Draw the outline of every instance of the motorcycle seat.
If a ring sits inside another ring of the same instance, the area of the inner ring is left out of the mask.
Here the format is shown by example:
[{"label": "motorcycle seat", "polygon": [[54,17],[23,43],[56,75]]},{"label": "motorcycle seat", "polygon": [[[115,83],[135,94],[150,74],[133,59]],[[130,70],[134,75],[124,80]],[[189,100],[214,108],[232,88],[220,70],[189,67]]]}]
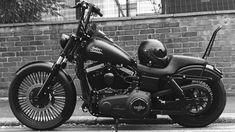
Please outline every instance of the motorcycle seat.
[{"label": "motorcycle seat", "polygon": [[186,56],[180,55],[170,55],[169,58],[169,62],[167,66],[163,68],[156,68],[147,66],[140,64],[137,65],[137,67],[138,71],[142,73],[142,75],[157,77],[168,75],[174,74],[177,70],[185,66],[192,65],[203,65],[207,64],[207,61],[203,59],[195,57]]}]

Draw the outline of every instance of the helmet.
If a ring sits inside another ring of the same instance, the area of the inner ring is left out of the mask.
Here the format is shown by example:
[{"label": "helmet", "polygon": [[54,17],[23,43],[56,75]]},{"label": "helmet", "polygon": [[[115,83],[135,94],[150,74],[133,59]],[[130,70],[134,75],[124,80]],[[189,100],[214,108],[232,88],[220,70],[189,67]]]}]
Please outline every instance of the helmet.
[{"label": "helmet", "polygon": [[138,49],[138,55],[140,63],[140,64],[153,67],[160,68],[164,68],[168,63],[167,49],[166,48],[160,41],[153,39],[148,39],[150,40],[143,41]]}]

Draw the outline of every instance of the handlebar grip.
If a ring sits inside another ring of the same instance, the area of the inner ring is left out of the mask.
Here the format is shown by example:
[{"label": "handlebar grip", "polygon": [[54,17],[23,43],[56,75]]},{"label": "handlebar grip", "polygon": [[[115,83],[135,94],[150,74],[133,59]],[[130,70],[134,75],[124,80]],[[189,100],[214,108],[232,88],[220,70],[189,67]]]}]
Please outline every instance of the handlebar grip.
[{"label": "handlebar grip", "polygon": [[84,1],[80,2],[77,2],[75,6],[71,7],[74,8],[84,7],[87,8],[86,5],[88,5],[88,3]]},{"label": "handlebar grip", "polygon": [[94,7],[93,5],[93,12],[97,14],[101,17],[104,15],[101,13],[99,8],[98,7]]}]

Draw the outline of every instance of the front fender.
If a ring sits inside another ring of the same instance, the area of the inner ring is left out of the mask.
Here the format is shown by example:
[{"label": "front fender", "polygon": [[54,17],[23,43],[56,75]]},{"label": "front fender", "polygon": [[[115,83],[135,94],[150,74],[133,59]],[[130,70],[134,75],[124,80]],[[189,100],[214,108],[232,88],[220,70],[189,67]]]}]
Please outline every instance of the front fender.
[{"label": "front fender", "polygon": [[[37,68],[41,67],[46,68],[49,70],[51,70],[51,69],[53,65],[53,63],[52,62],[38,61],[34,61],[36,62],[32,62],[25,65],[21,67],[21,68],[16,71],[16,76],[17,76],[21,73],[28,69],[35,67]],[[62,76],[62,78],[69,82],[70,82],[71,85],[70,85],[73,92],[76,93],[76,89],[72,79],[64,70],[60,70],[58,74],[61,76]]]},{"label": "front fender", "polygon": [[26,69],[31,67],[40,65],[41,66],[49,68],[52,68],[53,64],[52,62],[38,61],[33,61],[35,62],[31,62],[26,64],[20,68],[16,71],[16,75],[17,75]]},{"label": "front fender", "polygon": [[222,77],[222,73],[216,68],[214,66],[208,65],[204,66],[206,65],[189,65],[191,66],[187,66],[180,69],[175,73],[178,75],[190,75],[197,76],[201,77],[199,76],[205,77],[212,78],[212,81],[217,81],[221,79]]}]

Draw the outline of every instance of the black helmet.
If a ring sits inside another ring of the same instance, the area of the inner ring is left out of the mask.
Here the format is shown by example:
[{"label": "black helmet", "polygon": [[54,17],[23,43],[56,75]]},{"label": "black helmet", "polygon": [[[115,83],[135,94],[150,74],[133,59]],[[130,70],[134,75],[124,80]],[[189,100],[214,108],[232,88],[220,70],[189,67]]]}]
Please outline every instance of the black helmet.
[{"label": "black helmet", "polygon": [[161,68],[165,67],[168,63],[167,49],[166,48],[160,41],[153,39],[148,39],[150,40],[143,41],[138,49],[138,55],[140,63],[140,64],[150,66],[152,67]]}]

